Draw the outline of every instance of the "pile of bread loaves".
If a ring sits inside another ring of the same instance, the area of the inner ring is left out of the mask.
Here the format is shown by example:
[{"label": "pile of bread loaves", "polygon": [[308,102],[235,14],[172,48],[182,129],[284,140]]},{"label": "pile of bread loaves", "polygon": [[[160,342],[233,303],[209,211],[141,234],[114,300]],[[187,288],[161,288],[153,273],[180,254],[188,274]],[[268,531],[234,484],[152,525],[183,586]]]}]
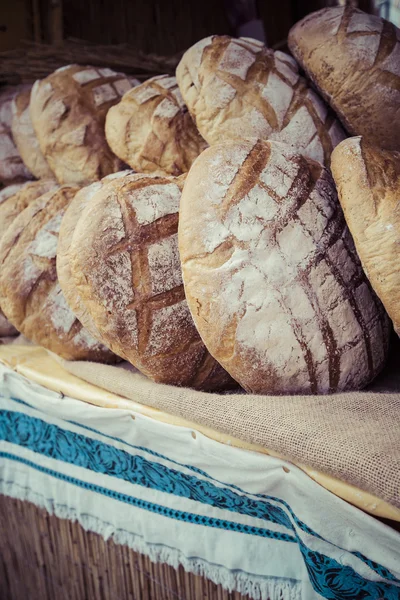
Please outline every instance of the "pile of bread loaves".
[{"label": "pile of bread loaves", "polygon": [[106,68],[69,65],[30,86],[5,94],[0,101],[0,178],[6,186],[0,193],[0,305],[3,312],[0,333],[5,336],[17,331],[63,358],[113,363],[125,359],[154,381],[212,391],[241,386],[249,392],[277,394],[319,394],[363,388],[383,369],[388,352],[391,322],[400,334],[400,275],[398,259],[400,238],[400,30],[384,20],[348,6],[322,9],[295,25],[288,36],[292,56],[269,49],[254,39],[213,36],[200,41],[185,53],[174,76],[160,75],[142,83]]}]

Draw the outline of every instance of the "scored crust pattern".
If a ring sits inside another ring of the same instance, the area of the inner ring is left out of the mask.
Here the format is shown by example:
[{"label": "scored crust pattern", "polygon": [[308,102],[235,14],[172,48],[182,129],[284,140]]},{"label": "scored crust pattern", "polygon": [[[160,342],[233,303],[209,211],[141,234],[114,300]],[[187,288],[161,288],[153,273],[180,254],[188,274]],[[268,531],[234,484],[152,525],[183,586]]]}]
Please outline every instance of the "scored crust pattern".
[{"label": "scored crust pattern", "polygon": [[288,41],[290,49],[320,92],[336,112],[346,128],[352,135],[363,135],[367,142],[374,143],[386,149],[400,150],[400,121],[397,117],[400,105],[400,30],[393,24],[375,15],[366,14],[350,5],[324,9],[306,17],[292,28]]},{"label": "scored crust pattern", "polygon": [[196,330],[186,302],[182,281],[177,241],[178,211],[183,180],[179,178],[161,177],[132,174],[108,183],[94,196],[77,224],[71,246],[71,270],[81,298],[106,343],[117,354],[128,360],[145,374],[156,381],[209,389],[222,387],[232,383],[229,377],[207,352]]},{"label": "scored crust pattern", "polygon": [[45,79],[35,83],[31,91],[30,111],[32,122],[41,150],[60,183],[73,183],[82,184],[101,179],[105,175],[120,170],[123,166],[107,145],[104,132],[105,117],[110,107],[121,99],[123,94],[139,81],[106,68],[83,67],[76,65],[70,65],[57,70]]},{"label": "scored crust pattern", "polygon": [[200,135],[184,103],[175,78],[167,75],[162,75],[150,79],[126,93],[120,103],[109,109],[106,121],[106,135],[108,143],[116,155],[138,172],[156,172],[177,176],[188,171],[193,161],[207,145]]},{"label": "scored crust pattern", "polygon": [[58,187],[55,181],[50,179],[35,181],[9,186],[0,192],[0,240],[14,220],[31,202],[33,202],[42,195],[48,192],[52,189]]},{"label": "scored crust pattern", "polygon": [[12,113],[11,107],[13,99],[15,95],[28,87],[25,85],[7,87],[0,95],[0,183],[7,185],[15,182],[28,180],[32,178],[31,174],[24,164],[20,156],[13,139],[11,131]]},{"label": "scored crust pattern", "polygon": [[186,52],[177,68],[177,78],[183,97],[194,119],[201,134],[209,144],[215,144],[227,139],[247,139],[254,138],[278,140],[287,144],[313,158],[328,165],[333,148],[346,136],[334,114],[329,110],[324,102],[307,84],[299,74],[297,62],[289,56],[279,51],[275,52],[258,43],[247,39],[234,39],[227,36],[213,36],[200,41]]},{"label": "scored crust pattern", "polygon": [[389,325],[382,306],[372,290],[363,272],[337,199],[333,182],[327,171],[318,164],[276,143],[257,142],[216,146],[206,151],[191,170],[182,196],[179,239],[186,295],[196,325],[209,350],[247,391],[270,393],[324,393],[363,387],[379,372],[384,363],[388,349]]},{"label": "scored crust pattern", "polygon": [[339,198],[365,272],[393,322],[395,331],[400,335],[400,285],[398,263],[400,232],[400,153],[380,149],[366,143],[362,137],[353,137],[340,144],[332,156],[332,172],[338,191]]},{"label": "scored crust pattern", "polygon": [[62,186],[39,197],[26,208],[13,222],[5,234],[0,245],[0,298],[1,306],[5,314],[18,330],[30,340],[54,352],[67,359],[107,360],[111,353],[90,336],[82,326],[67,305],[58,282],[56,272],[56,254],[59,228],[67,205],[78,189],[70,186]]},{"label": "scored crust pattern", "polygon": [[12,112],[13,116],[11,125],[12,135],[19,153],[25,165],[36,178],[46,178],[48,179],[55,178],[41,151],[39,145],[31,120],[29,107],[30,97],[30,90],[25,90],[19,94],[13,99],[12,106]]}]

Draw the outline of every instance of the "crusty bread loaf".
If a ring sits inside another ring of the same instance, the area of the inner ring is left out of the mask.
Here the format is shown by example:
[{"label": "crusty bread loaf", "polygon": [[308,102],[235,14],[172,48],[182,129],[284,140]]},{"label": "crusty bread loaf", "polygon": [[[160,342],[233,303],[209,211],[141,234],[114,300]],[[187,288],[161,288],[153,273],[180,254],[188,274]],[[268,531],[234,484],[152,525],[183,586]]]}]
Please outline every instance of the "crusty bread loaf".
[{"label": "crusty bread loaf", "polygon": [[400,150],[400,30],[393,24],[377,16],[364,13],[349,4],[345,7],[326,8],[311,14],[295,25],[290,32],[288,40],[291,51],[326,100],[336,112],[350,134],[364,136],[365,141],[389,150]]},{"label": "crusty bread loaf", "polygon": [[136,81],[110,69],[69,65],[58,70],[43,80],[36,82],[32,89],[30,103],[30,113],[33,125],[42,152],[59,183],[83,184],[101,179],[105,175],[120,170],[123,166],[120,160],[112,153],[105,139],[104,128],[106,113]]},{"label": "crusty bread loaf", "polygon": [[255,138],[277,140],[284,142],[310,157],[328,165],[333,148],[344,138],[345,134],[334,114],[330,112],[324,102],[307,84],[299,74],[297,63],[288,55],[268,49],[260,43],[246,39],[234,39],[227,36],[212,36],[197,43],[186,52],[178,66],[176,74],[180,90],[201,134],[210,145],[219,143],[226,139],[246,139]]},{"label": "crusty bread loaf", "polygon": [[175,78],[167,75],[162,75],[150,79],[125,93],[120,103],[110,108],[107,115],[105,128],[107,141],[116,155],[138,172],[169,174],[176,176],[188,171],[193,161],[207,145],[200,135],[184,103]]},{"label": "crusty bread loaf", "polygon": [[21,157],[25,165],[36,178],[54,179],[54,176],[49,166],[40,149],[38,141],[31,121],[29,108],[30,96],[31,91],[28,89],[16,95],[13,100],[12,107],[12,120],[11,129],[14,142]]},{"label": "crusty bread loaf", "polygon": [[91,199],[80,218],[74,232],[70,250],[70,265],[78,293],[106,344],[117,354],[129,361],[154,381],[203,389],[219,389],[232,384],[230,377],[207,352],[196,330],[184,296],[177,243],[178,211],[183,179],[139,174],[128,174],[122,179],[107,182]]},{"label": "crusty bread loaf", "polygon": [[9,320],[25,337],[67,359],[105,360],[112,354],[92,338],[79,322],[66,303],[57,279],[56,270],[56,253],[58,233],[63,213],[78,188],[70,186],[62,186],[39,197],[26,208],[11,224],[0,243],[0,304],[4,313]]},{"label": "crusty bread loaf", "polygon": [[58,187],[54,179],[46,179],[48,180],[33,181],[9,186],[0,192],[0,241],[16,217],[32,202],[47,192]]},{"label": "crusty bread loaf", "polygon": [[328,171],[315,161],[295,153],[282,143],[254,141],[231,142],[209,148],[196,160],[187,177],[181,201],[179,231],[179,243],[186,297],[199,333],[210,352],[245,389],[252,392],[277,394],[298,393],[318,394],[361,388],[374,378],[386,360],[389,337],[389,322],[381,304],[364,275],[338,201],[333,181]]},{"label": "crusty bread loaf", "polygon": [[59,235],[57,250],[57,274],[60,285],[67,303],[82,324],[91,334],[96,340],[101,340],[101,335],[82,301],[71,272],[71,258],[70,254],[73,235],[77,224],[92,198],[107,182],[111,180],[115,182],[113,189],[118,190],[117,178],[122,180],[133,171],[122,171],[103,178],[100,182],[96,182],[79,190],[68,206],[62,220]]},{"label": "crusty bread loaf", "polygon": [[[0,239],[12,221],[14,212],[14,205],[15,197],[27,186],[35,185],[39,182],[30,182],[26,183],[21,183],[10,185],[0,191]],[[11,323],[10,324],[0,309],[0,337],[10,337],[18,334],[18,332]]]},{"label": "crusty bread loaf", "polygon": [[25,84],[20,86],[10,86],[5,88],[0,94],[0,185],[7,186],[16,182],[20,182],[32,179],[32,175],[24,164],[20,156],[13,139],[11,131],[12,113],[11,107],[14,96],[18,93],[27,89]]},{"label": "crusty bread loaf", "polygon": [[369,145],[360,137],[348,139],[340,144],[332,157],[332,171],[338,190],[339,197],[349,229],[352,235],[365,272],[393,322],[396,331],[400,336],[400,279],[399,258],[400,236],[400,152],[385,151]]}]

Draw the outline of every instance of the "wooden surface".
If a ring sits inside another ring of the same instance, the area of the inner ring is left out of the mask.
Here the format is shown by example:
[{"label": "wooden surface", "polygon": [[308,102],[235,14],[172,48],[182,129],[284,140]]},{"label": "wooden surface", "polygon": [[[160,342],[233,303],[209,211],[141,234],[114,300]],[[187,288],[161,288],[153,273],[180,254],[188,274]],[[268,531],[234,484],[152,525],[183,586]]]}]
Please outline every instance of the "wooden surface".
[{"label": "wooden surface", "polygon": [[58,518],[28,502],[23,502],[0,495],[0,600],[212,600],[246,600],[250,598],[234,592],[230,593],[205,578],[186,573],[181,566],[176,570],[168,565],[152,563],[148,558],[133,551],[126,546],[117,545],[111,540],[106,542],[100,535],[85,531],[78,523]]}]

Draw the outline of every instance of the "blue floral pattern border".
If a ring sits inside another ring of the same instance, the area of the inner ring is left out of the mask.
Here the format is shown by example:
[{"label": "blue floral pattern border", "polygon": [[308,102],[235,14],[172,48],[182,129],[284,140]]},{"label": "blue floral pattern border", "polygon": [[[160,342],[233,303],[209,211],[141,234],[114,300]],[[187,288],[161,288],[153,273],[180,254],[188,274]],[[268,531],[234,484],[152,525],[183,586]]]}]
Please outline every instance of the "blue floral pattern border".
[{"label": "blue floral pattern border", "polygon": [[[292,521],[283,509],[265,500],[251,498],[226,487],[217,487],[213,483],[168,467],[138,455],[134,455],[93,438],[64,429],[40,419],[17,412],[4,410],[0,412],[0,439],[29,449],[44,456],[82,467],[91,471],[109,475],[137,485],[197,501],[215,508],[253,517],[286,527],[288,534],[263,528],[251,527],[225,519],[217,519],[170,509],[88,483],[42,467],[33,462],[28,461],[32,467],[85,488],[91,487],[95,491],[168,517],[192,523],[276,539],[284,542],[297,543],[306,565],[312,585],[321,596],[337,600],[355,598],[377,600],[400,600],[400,588],[392,583],[370,581],[357,574],[352,567],[339,564],[336,560],[308,548],[299,536]],[[360,553],[354,553],[384,579],[400,582],[382,566],[373,563]],[[311,534],[316,534],[295,516],[292,510],[288,507],[296,525]],[[12,453],[0,453],[6,458],[25,461]]]}]

